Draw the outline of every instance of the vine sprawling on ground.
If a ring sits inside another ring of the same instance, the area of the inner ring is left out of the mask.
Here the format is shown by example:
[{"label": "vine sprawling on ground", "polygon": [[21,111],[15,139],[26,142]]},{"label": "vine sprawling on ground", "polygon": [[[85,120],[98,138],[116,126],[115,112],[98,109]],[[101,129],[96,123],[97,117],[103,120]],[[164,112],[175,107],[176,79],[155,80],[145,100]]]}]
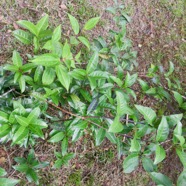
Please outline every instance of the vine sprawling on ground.
[{"label": "vine sprawling on ground", "polygon": [[[18,41],[26,45],[33,45],[33,53],[24,55],[17,51],[13,51],[12,63],[0,68],[0,142],[6,144],[11,142],[11,146],[17,145],[21,148],[31,149],[27,158],[15,157],[17,164],[13,166],[14,170],[24,173],[28,181],[39,184],[37,170],[50,164],[46,162],[39,162],[34,155],[34,146],[40,138],[51,143],[61,143],[61,151],[54,152],[56,157],[54,168],[59,168],[67,163],[76,155],[68,150],[68,143],[73,143],[88,133],[92,133],[95,140],[95,145],[99,146],[105,138],[117,146],[118,158],[124,156],[123,169],[125,173],[132,173],[140,163],[157,185],[172,186],[172,181],[167,176],[159,172],[157,165],[165,159],[167,150],[174,149],[183,165],[184,169],[177,181],[177,186],[183,186],[186,182],[186,155],[185,150],[186,146],[183,128],[181,123],[186,107],[185,97],[182,93],[181,84],[173,77],[174,66],[171,61],[167,73],[163,68],[152,64],[146,75],[142,76],[136,72],[138,65],[136,61],[136,52],[132,50],[132,43],[126,36],[126,25],[131,19],[125,12],[122,5],[107,9],[114,15],[120,13],[114,19],[118,27],[118,31],[110,30],[107,40],[100,36],[90,42],[86,37],[86,32],[94,28],[99,21],[100,17],[96,17],[89,20],[82,27],[76,18],[68,13],[69,20],[72,28],[71,35],[62,34],[61,24],[53,30],[48,28],[48,14],[41,18],[36,24],[23,20],[17,22],[22,29],[15,30],[13,34]],[[12,178],[6,178],[6,171],[0,167],[0,184],[15,185],[20,181]],[[154,109],[139,104],[138,100],[147,98],[154,101]],[[59,116],[52,116],[48,110],[49,106],[59,111]],[[49,138],[45,136],[46,128],[49,133]]]}]

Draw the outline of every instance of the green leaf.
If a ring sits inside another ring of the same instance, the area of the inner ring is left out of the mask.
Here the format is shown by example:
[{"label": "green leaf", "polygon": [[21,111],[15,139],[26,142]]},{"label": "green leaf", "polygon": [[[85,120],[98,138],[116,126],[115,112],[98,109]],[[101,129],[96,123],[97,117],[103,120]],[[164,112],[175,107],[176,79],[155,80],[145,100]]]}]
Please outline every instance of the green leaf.
[{"label": "green leaf", "polygon": [[20,29],[13,31],[13,36],[24,44],[29,45],[32,41],[32,37],[29,33],[22,30],[18,30]]},{"label": "green leaf", "polygon": [[183,114],[172,114],[174,115],[166,116],[166,118],[168,123],[170,127],[174,127],[178,122],[180,122],[183,116]]},{"label": "green leaf", "polygon": [[105,137],[106,132],[105,129],[100,128],[100,129],[95,130],[95,136],[96,146],[99,146],[103,141]]},{"label": "green leaf", "polygon": [[120,88],[123,84],[123,82],[118,78],[114,76],[110,76],[110,79],[114,81],[116,84],[117,82],[117,84]]},{"label": "green leaf", "polygon": [[137,109],[144,117],[147,122],[152,125],[153,121],[156,119],[156,115],[155,111],[148,107],[146,107],[139,105],[135,105],[135,106]]},{"label": "green leaf", "polygon": [[120,117],[118,116],[116,116],[113,122],[110,126],[108,132],[117,133],[122,131],[123,130],[123,126],[120,121]]},{"label": "green leaf", "polygon": [[140,85],[143,91],[147,91],[149,88],[148,83],[140,79],[138,79]]},{"label": "green leaf", "polygon": [[129,155],[124,159],[123,165],[124,173],[130,173],[136,169],[139,164],[139,158],[138,154],[134,153]]},{"label": "green leaf", "polygon": [[177,186],[185,186],[186,180],[186,169],[184,170],[183,171],[179,176],[177,182]]},{"label": "green leaf", "polygon": [[0,122],[4,122],[2,123],[6,122],[4,123],[8,122],[9,115],[6,113],[2,111],[0,111]]},{"label": "green leaf", "polygon": [[26,177],[30,183],[31,182],[33,181],[38,185],[39,184],[39,180],[37,174],[34,169],[30,168],[29,168],[26,173]]},{"label": "green leaf", "polygon": [[149,172],[153,172],[155,168],[155,165],[154,165],[152,160],[150,158],[144,157],[142,159],[142,164],[145,171]]},{"label": "green leaf", "polygon": [[49,17],[47,14],[44,16],[37,22],[36,27],[38,35],[43,31],[47,29],[48,25],[48,17]]},{"label": "green leaf", "polygon": [[37,117],[38,118],[40,114],[40,109],[41,108],[38,107],[34,108],[28,116],[27,119],[28,123],[31,124],[36,121]]},{"label": "green leaf", "polygon": [[64,138],[63,139],[61,145],[62,156],[63,156],[67,154],[68,142],[68,138],[66,137]]},{"label": "green leaf", "polygon": [[175,91],[173,91],[174,97],[178,103],[180,107],[182,105],[183,101],[182,95]]},{"label": "green leaf", "polygon": [[22,72],[26,72],[31,70],[32,69],[36,67],[36,65],[32,63],[28,63],[24,65],[21,67]]},{"label": "green leaf", "polygon": [[21,126],[26,127],[29,125],[29,120],[26,118],[21,116],[17,116],[17,114],[15,117],[17,121]]},{"label": "green leaf", "polygon": [[100,18],[101,17],[94,17],[96,18],[92,18],[88,20],[85,24],[83,28],[85,30],[90,30],[94,28],[98,22]]},{"label": "green leaf", "polygon": [[98,58],[99,60],[98,55],[98,54],[96,51],[90,59],[87,66],[86,70],[87,74],[89,74],[94,71],[96,70],[98,63]]},{"label": "green leaf", "polygon": [[141,146],[139,140],[133,139],[131,141],[131,146],[129,151],[132,152],[137,152],[141,150]]},{"label": "green leaf", "polygon": [[165,72],[165,77],[167,77],[171,75],[173,73],[174,69],[174,65],[170,60],[169,65],[170,65],[169,70],[166,74]]},{"label": "green leaf", "polygon": [[8,173],[5,171],[6,170],[0,167],[0,176],[4,176]]},{"label": "green leaf", "polygon": [[20,182],[20,180],[9,178],[0,178],[0,182],[2,186],[14,186]]},{"label": "green leaf", "polygon": [[14,166],[13,167],[14,169],[20,172],[26,173],[29,167],[30,166],[26,163],[22,163],[22,164]]},{"label": "green leaf", "polygon": [[169,126],[167,122],[167,120],[165,116],[163,116],[161,121],[158,127],[157,133],[156,140],[157,141],[161,142],[166,140],[168,136],[169,132]]},{"label": "green leaf", "polygon": [[90,43],[87,38],[83,37],[84,36],[79,36],[78,38],[88,49],[89,51],[90,49]]},{"label": "green leaf", "polygon": [[132,77],[127,71],[127,75],[125,79],[124,86],[125,87],[130,87],[136,82],[138,74],[137,76],[137,74],[133,74]]},{"label": "green leaf", "polygon": [[52,143],[55,143],[61,141],[64,137],[65,136],[64,132],[59,132],[57,133],[51,137],[48,141]]},{"label": "green leaf", "polygon": [[20,54],[16,51],[14,49],[13,54],[12,61],[13,59],[13,64],[18,67],[22,66],[22,59],[20,55]]},{"label": "green leaf", "polygon": [[39,50],[39,41],[37,37],[34,37],[33,41],[34,47],[34,53],[37,53]]},{"label": "green leaf", "polygon": [[116,138],[115,134],[107,132],[106,131],[106,136],[111,143],[116,144],[117,144],[117,136]]},{"label": "green leaf", "polygon": [[19,71],[19,67],[18,67],[14,65],[7,65],[3,68],[6,70],[10,71],[15,72]]},{"label": "green leaf", "polygon": [[157,184],[159,184],[165,186],[172,186],[172,183],[170,179],[166,176],[160,173],[155,172],[151,172],[150,175],[153,181]]},{"label": "green leaf", "polygon": [[60,58],[57,56],[53,54],[45,54],[38,56],[32,60],[30,60],[28,61],[32,62],[37,65],[41,65],[47,67],[53,67],[60,64]]},{"label": "green leaf", "polygon": [[69,75],[78,80],[84,80],[86,76],[86,71],[83,69],[76,69],[78,68],[75,69],[69,73]]},{"label": "green leaf", "polygon": [[71,80],[71,79],[69,75],[65,69],[62,65],[58,65],[57,67],[56,65],[56,72],[58,79],[60,82],[66,89],[68,91],[70,86]]},{"label": "green leaf", "polygon": [[66,41],[63,47],[62,54],[62,56],[64,60],[68,59],[72,59],[72,55],[70,50],[70,46],[67,41]]},{"label": "green leaf", "polygon": [[19,86],[21,90],[21,94],[22,93],[24,92],[26,87],[25,80],[24,76],[21,76],[19,80]]},{"label": "green leaf", "polygon": [[72,28],[76,36],[79,32],[79,24],[76,18],[69,14],[68,13],[68,17],[69,17]]},{"label": "green leaf", "polygon": [[16,144],[17,143],[27,136],[29,131],[28,130],[26,127],[23,126],[19,127],[19,128],[14,135],[12,141],[13,139],[13,144]]},{"label": "green leaf", "polygon": [[156,145],[155,158],[154,163],[155,165],[159,163],[165,159],[166,155],[166,153],[163,147],[162,147],[158,144]]},{"label": "green leaf", "polygon": [[62,33],[61,29],[61,25],[57,26],[59,27],[56,27],[53,33],[52,38],[53,43],[55,41],[56,42],[60,40],[61,38],[61,31]]},{"label": "green leaf", "polygon": [[36,69],[35,71],[34,78],[34,82],[36,82],[40,81],[43,73],[43,66],[39,65]]},{"label": "green leaf", "polygon": [[104,78],[108,78],[109,77],[109,73],[104,71],[96,71],[92,72],[87,76],[92,77],[99,79]]},{"label": "green leaf", "polygon": [[29,21],[23,20],[19,20],[21,21],[17,21],[18,25],[19,25],[28,30],[33,34],[36,36],[38,36],[38,33],[37,28],[34,24]]},{"label": "green leaf", "polygon": [[52,84],[56,76],[55,71],[53,68],[47,67],[46,67],[43,74],[42,78],[42,82],[44,85],[48,85]]},{"label": "green leaf", "polygon": [[5,136],[11,131],[11,127],[7,124],[3,124],[5,125],[0,126],[0,137],[4,137]]},{"label": "green leaf", "polygon": [[97,97],[93,99],[89,106],[88,105],[87,114],[88,114],[92,112],[97,108],[99,102],[99,98],[97,95]]},{"label": "green leaf", "polygon": [[177,155],[178,155],[181,162],[184,168],[186,168],[186,153],[185,152],[180,150],[180,149],[177,148],[176,151]]}]

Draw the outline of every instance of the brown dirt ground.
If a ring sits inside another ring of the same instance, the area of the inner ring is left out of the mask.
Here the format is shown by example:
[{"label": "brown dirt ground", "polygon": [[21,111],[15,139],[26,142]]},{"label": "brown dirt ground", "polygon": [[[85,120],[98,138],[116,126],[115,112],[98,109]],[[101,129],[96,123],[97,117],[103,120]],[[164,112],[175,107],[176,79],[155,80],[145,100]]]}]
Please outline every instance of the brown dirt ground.
[{"label": "brown dirt ground", "polygon": [[[166,67],[169,60],[172,60],[176,65],[176,72],[180,74],[184,86],[186,83],[185,78],[186,58],[184,52],[186,48],[185,43],[185,34],[183,25],[185,24],[184,16],[177,16],[169,9],[179,1],[172,1],[173,5],[162,4],[160,1],[138,0],[126,0],[127,7],[132,16],[132,21],[129,27],[129,37],[133,40],[134,49],[138,51],[138,55],[139,71],[145,72],[150,63],[160,64]],[[75,148],[70,147],[70,150],[77,153],[76,158],[70,162],[69,167],[64,167],[59,170],[53,170],[49,168],[44,169],[40,174],[42,178],[42,185],[52,186],[79,185],[71,178],[77,176],[80,180],[80,185],[115,186],[152,186],[153,184],[149,179],[148,175],[143,171],[141,167],[131,175],[123,174],[122,165],[122,160],[112,157],[117,155],[114,152],[115,148],[106,141],[99,148],[95,147],[92,140],[86,141],[82,139],[75,146]],[[46,11],[50,16],[50,21],[54,26],[66,20],[67,7],[70,5],[74,8],[74,15],[80,9],[76,3],[84,0],[71,0],[67,1],[53,0],[29,0],[25,1],[19,0],[2,0],[0,3],[0,64],[8,63],[11,57],[13,49],[18,47],[16,42],[11,35],[12,31],[17,28],[16,21],[22,19],[28,19],[35,22]],[[94,14],[101,14],[104,21],[103,26],[99,25],[93,35],[106,35],[111,27],[114,28],[114,24],[109,14],[105,13],[105,8],[113,5],[113,0],[89,0],[87,5],[95,8],[87,11],[97,12]],[[24,177],[10,168],[14,164],[13,157],[18,156],[22,156],[28,152],[20,151],[18,147],[11,148],[7,145],[0,145],[0,165],[5,167],[9,176],[20,178]],[[180,161],[175,157],[174,152],[171,150],[166,153],[169,155],[161,168],[166,175],[170,176],[174,183],[176,182],[177,176],[181,169]],[[36,146],[35,151],[38,158],[43,161],[48,160],[52,165],[54,161],[53,151],[59,148],[49,144],[44,141],[40,141]],[[30,48],[19,47],[19,49],[25,53],[29,52]],[[32,185],[24,183],[21,185]],[[88,139],[92,139],[89,135]]]}]

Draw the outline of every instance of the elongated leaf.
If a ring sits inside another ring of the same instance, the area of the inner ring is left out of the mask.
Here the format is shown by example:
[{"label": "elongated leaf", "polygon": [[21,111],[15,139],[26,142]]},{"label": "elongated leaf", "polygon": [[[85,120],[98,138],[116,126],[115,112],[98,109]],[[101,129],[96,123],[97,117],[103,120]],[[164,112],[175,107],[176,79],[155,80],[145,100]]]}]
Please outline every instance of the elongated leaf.
[{"label": "elongated leaf", "polygon": [[70,46],[67,41],[66,41],[63,47],[62,54],[62,56],[64,60],[69,59],[73,58],[72,57],[71,51],[70,50]]},{"label": "elongated leaf", "polygon": [[180,150],[180,149],[177,148],[176,151],[177,155],[178,155],[181,162],[184,168],[186,168],[186,153],[185,152]]},{"label": "elongated leaf", "polygon": [[79,36],[78,38],[90,51],[90,43],[87,38],[83,37],[84,36]]},{"label": "elongated leaf", "polygon": [[31,182],[33,181],[38,185],[39,184],[39,180],[37,174],[34,169],[30,168],[27,170],[26,177],[30,183]]},{"label": "elongated leaf", "polygon": [[18,116],[16,115],[15,117],[17,121],[21,126],[26,127],[30,124],[29,123],[28,119],[22,116]]},{"label": "elongated leaf", "polygon": [[98,63],[98,54],[99,53],[95,52],[89,61],[86,69],[87,74],[88,74],[96,70]]},{"label": "elongated leaf", "polygon": [[64,67],[62,65],[58,65],[57,67],[56,65],[56,72],[58,79],[60,82],[66,89],[68,91],[70,86],[71,80],[71,79]]},{"label": "elongated leaf", "polygon": [[8,173],[5,171],[6,170],[0,167],[0,176],[4,176]]},{"label": "elongated leaf", "polygon": [[155,172],[151,172],[150,175],[153,181],[157,184],[165,186],[172,186],[172,183],[170,179],[166,176],[160,173]]},{"label": "elongated leaf", "polygon": [[32,62],[37,65],[40,65],[48,67],[52,67],[60,64],[60,58],[57,56],[53,54],[45,54],[38,56],[32,60],[28,60],[31,62]]},{"label": "elongated leaf", "polygon": [[55,71],[53,68],[47,67],[46,68],[44,71],[42,78],[42,82],[44,85],[48,85],[52,84],[56,76]]},{"label": "elongated leaf", "polygon": [[41,65],[37,67],[35,71],[34,77],[34,81],[37,82],[41,80],[43,72],[43,65],[42,67]]},{"label": "elongated leaf", "polygon": [[68,13],[68,17],[69,17],[72,28],[76,36],[79,32],[79,24],[76,18],[69,14]]},{"label": "elongated leaf", "polygon": [[155,111],[148,107],[146,107],[139,105],[135,105],[135,106],[140,113],[142,114],[147,122],[152,125],[154,120],[156,119],[156,115]]},{"label": "elongated leaf", "polygon": [[166,117],[164,116],[163,116],[161,121],[158,127],[156,139],[157,141],[161,142],[166,140],[168,136],[169,132],[169,128]]},{"label": "elongated leaf", "polygon": [[13,36],[17,39],[24,44],[29,45],[32,41],[32,37],[29,33],[22,30],[18,30],[20,29],[13,31]]},{"label": "elongated leaf", "polygon": [[61,141],[64,137],[65,136],[64,132],[59,132],[53,136],[49,139],[49,142],[54,143]]},{"label": "elongated leaf", "polygon": [[14,186],[20,182],[20,180],[9,178],[0,178],[0,182],[2,186]]},{"label": "elongated leaf", "polygon": [[166,155],[165,150],[162,148],[164,147],[162,147],[158,144],[157,146],[156,144],[155,158],[154,163],[155,165],[159,163],[165,159]]},{"label": "elongated leaf", "polygon": [[88,75],[89,77],[93,77],[98,79],[103,78],[108,78],[109,76],[108,77],[109,73],[108,72],[100,71],[95,71],[93,72]]},{"label": "elongated leaf", "polygon": [[76,79],[80,80],[84,80],[86,75],[86,71],[83,69],[75,69],[69,73],[70,75],[71,76]]},{"label": "elongated leaf", "polygon": [[22,126],[20,127],[19,128],[16,132],[13,137],[13,144],[16,144],[17,143],[27,136],[29,131],[28,130],[26,127]]},{"label": "elongated leaf", "polygon": [[0,122],[6,122],[4,123],[8,122],[8,114],[6,112],[0,111]]},{"label": "elongated leaf", "polygon": [[174,69],[174,65],[170,60],[169,65],[170,65],[169,70],[165,75],[165,77],[168,77],[169,76],[173,73]]},{"label": "elongated leaf", "polygon": [[31,124],[36,121],[37,117],[38,118],[40,114],[40,109],[41,108],[38,107],[34,108],[28,116],[27,119],[29,124]]},{"label": "elongated leaf", "polygon": [[85,24],[83,29],[86,30],[90,30],[94,28],[98,22],[100,18],[101,17],[94,17],[96,18],[92,18],[88,20]]},{"label": "elongated leaf", "polygon": [[21,90],[21,94],[22,93],[25,91],[26,85],[24,76],[21,76],[19,80],[19,86]]},{"label": "elongated leaf", "polygon": [[116,116],[113,122],[110,126],[108,132],[117,133],[122,131],[123,130],[123,126],[120,121],[120,117],[118,116]]},{"label": "elongated leaf", "polygon": [[136,82],[138,74],[137,76],[137,74],[133,74],[132,77],[127,71],[127,75],[125,80],[124,87],[130,87]]},{"label": "elongated leaf", "polygon": [[41,18],[36,25],[36,27],[38,35],[40,35],[41,32],[47,29],[48,25],[48,17],[49,17],[47,14]]},{"label": "elongated leaf", "polygon": [[178,103],[179,105],[180,106],[181,106],[183,102],[183,98],[182,98],[181,94],[177,93],[179,92],[173,91],[174,97]]},{"label": "elongated leaf", "polygon": [[10,71],[15,72],[19,71],[19,67],[14,65],[7,65],[3,68],[6,70]]},{"label": "elongated leaf", "polygon": [[25,28],[30,31],[30,32],[36,36],[38,36],[38,32],[36,26],[32,23],[29,21],[23,20],[19,20],[21,21],[17,21],[18,24],[24,28]]},{"label": "elongated leaf", "polygon": [[59,27],[56,27],[53,33],[52,38],[53,43],[55,41],[56,42],[60,40],[61,38],[61,25],[57,26]]},{"label": "elongated leaf", "polygon": [[130,173],[136,169],[139,164],[139,158],[138,154],[134,153],[135,154],[131,154],[124,159],[123,165],[124,173]]},{"label": "elongated leaf", "polygon": [[99,100],[99,97],[95,97],[97,98],[94,98],[88,107],[87,111],[87,115],[88,114],[92,112],[97,108]]},{"label": "elongated leaf", "polygon": [[61,145],[62,156],[63,156],[67,154],[68,142],[68,138],[66,137],[64,138],[63,139]]},{"label": "elongated leaf", "polygon": [[26,163],[22,163],[22,164],[14,166],[13,167],[14,169],[20,172],[26,173],[29,167],[30,166]]},{"label": "elongated leaf", "polygon": [[13,55],[12,60],[13,60],[13,64],[18,67],[22,66],[22,59],[20,55],[17,51],[13,51]]},{"label": "elongated leaf", "polygon": [[116,84],[117,82],[117,84],[120,88],[123,84],[123,82],[118,78],[114,76],[110,76],[110,79],[114,81]]},{"label": "elongated leaf", "polygon": [[103,141],[105,137],[106,131],[105,129],[99,128],[101,129],[97,129],[95,132],[96,146],[99,146]]},{"label": "elongated leaf", "polygon": [[11,131],[11,127],[7,124],[2,124],[4,125],[0,126],[0,137],[4,137],[5,136]]}]

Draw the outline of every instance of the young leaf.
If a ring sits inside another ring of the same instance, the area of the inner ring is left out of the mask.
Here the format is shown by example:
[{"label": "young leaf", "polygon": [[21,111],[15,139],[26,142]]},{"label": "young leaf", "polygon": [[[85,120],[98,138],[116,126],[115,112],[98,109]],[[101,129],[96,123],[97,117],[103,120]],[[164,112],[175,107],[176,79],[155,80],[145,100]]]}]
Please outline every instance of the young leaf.
[{"label": "young leaf", "polygon": [[92,18],[88,20],[85,24],[83,29],[86,30],[90,30],[94,28],[98,22],[100,18],[101,17],[94,17],[96,18]]},{"label": "young leaf", "polygon": [[55,71],[53,68],[47,67],[46,67],[43,74],[42,78],[42,82],[44,85],[48,85],[52,84],[56,76]]},{"label": "young leaf", "polygon": [[148,107],[146,107],[139,105],[135,105],[135,106],[137,109],[144,117],[147,122],[152,125],[153,121],[156,119],[156,115],[155,111]]},{"label": "young leaf", "polygon": [[22,30],[18,30],[20,29],[13,31],[13,36],[17,39],[24,44],[29,45],[32,41],[32,35],[29,34],[29,33]]},{"label": "young leaf", "polygon": [[25,80],[24,76],[21,76],[19,80],[19,86],[21,90],[21,94],[22,93],[24,92],[26,87]]},{"label": "young leaf", "polygon": [[28,119],[22,116],[18,116],[16,115],[15,117],[18,123],[22,126],[27,127],[29,124]]},{"label": "young leaf", "polygon": [[66,89],[68,91],[70,86],[71,80],[71,79],[69,75],[65,69],[62,65],[58,65],[57,67],[56,65],[56,72],[58,79],[60,82]]},{"label": "young leaf", "polygon": [[22,27],[27,29],[28,30],[33,34],[36,36],[38,36],[38,33],[37,28],[34,24],[29,21],[23,20],[19,20],[21,21],[17,21],[18,25],[22,26]]},{"label": "young leaf", "polygon": [[13,139],[13,144],[16,144],[17,143],[24,138],[26,137],[24,136],[27,136],[29,131],[28,130],[26,127],[22,126],[20,127],[19,128],[14,135],[12,141]]},{"label": "young leaf", "polygon": [[48,25],[48,15],[47,14],[44,16],[37,22],[36,27],[38,35],[43,31],[47,29]]},{"label": "young leaf", "polygon": [[6,170],[0,167],[0,176],[4,176],[8,173],[5,171]]},{"label": "young leaf", "polygon": [[61,25],[57,26],[59,27],[56,27],[53,33],[52,37],[52,41],[55,42],[59,41],[61,38]]},{"label": "young leaf", "polygon": [[36,69],[35,71],[34,78],[34,82],[36,82],[40,81],[43,73],[43,66],[39,65]]},{"label": "young leaf", "polygon": [[87,76],[92,77],[99,79],[104,78],[108,78],[109,73],[108,72],[100,71],[96,71],[92,72]]},{"label": "young leaf", "polygon": [[173,73],[174,69],[174,65],[170,60],[169,65],[170,65],[169,70],[166,74],[165,72],[165,77],[167,77],[171,75]]},{"label": "young leaf", "polygon": [[68,13],[68,17],[69,17],[72,28],[76,36],[79,32],[79,24],[76,18],[69,14]]},{"label": "young leaf", "polygon": [[63,139],[61,145],[62,156],[63,156],[67,154],[68,142],[68,138],[66,137],[64,138]]},{"label": "young leaf", "polygon": [[186,168],[186,153],[185,152],[180,150],[180,149],[177,148],[176,151],[177,155],[178,155],[181,162],[184,168]]},{"label": "young leaf", "polygon": [[124,159],[123,165],[124,173],[130,173],[136,169],[139,163],[139,155],[135,153],[133,153],[129,155]]},{"label": "young leaf", "polygon": [[161,142],[166,140],[168,136],[169,132],[169,126],[167,122],[167,120],[165,116],[163,116],[161,121],[158,127],[157,133],[156,140],[157,141]]},{"label": "young leaf", "polygon": [[135,139],[132,139],[131,142],[131,146],[129,151],[132,152],[137,152],[141,150],[141,146],[139,141]]},{"label": "young leaf", "polygon": [[27,120],[29,124],[33,124],[39,116],[40,114],[40,109],[41,108],[37,107],[33,109],[29,115],[28,114]]},{"label": "young leaf", "polygon": [[88,105],[87,114],[88,114],[92,112],[97,108],[99,100],[99,99],[98,95],[97,97],[93,99],[89,106]]},{"label": "young leaf", "polygon": [[22,66],[22,59],[20,55],[20,54],[16,51],[14,49],[13,54],[12,61],[13,59],[13,64],[18,67]]},{"label": "young leaf", "polygon": [[31,182],[33,181],[38,185],[39,184],[39,180],[37,174],[34,169],[30,168],[29,168],[26,173],[26,177],[30,183]]},{"label": "young leaf", "polygon": [[89,51],[90,49],[90,44],[87,38],[83,37],[84,36],[79,36],[78,38],[88,49]]},{"label": "young leaf", "polygon": [[86,75],[86,71],[83,69],[79,69],[77,68],[75,69],[69,73],[72,77],[78,80],[84,80]]},{"label": "young leaf", "polygon": [[181,106],[183,102],[183,98],[182,98],[181,94],[177,93],[179,92],[173,91],[174,97],[178,103],[179,105],[180,106]]},{"label": "young leaf", "polygon": [[57,56],[53,54],[45,54],[38,56],[35,58],[31,60],[28,61],[32,62],[37,65],[40,65],[48,67],[52,67],[60,64],[60,58]]},{"label": "young leaf", "polygon": [[90,59],[87,66],[86,70],[87,74],[88,74],[96,70],[98,63],[98,54],[96,51]]},{"label": "young leaf", "polygon": [[5,136],[11,131],[11,127],[7,124],[3,124],[5,125],[0,126],[0,137],[4,137]]},{"label": "young leaf", "polygon": [[120,121],[120,116],[116,116],[113,122],[110,126],[108,132],[117,133],[122,131],[123,130],[123,126]]},{"label": "young leaf", "polygon": [[155,172],[151,172],[150,175],[153,181],[157,184],[165,186],[172,186],[172,183],[170,179],[166,176],[160,173]]},{"label": "young leaf", "polygon": [[159,163],[165,159],[166,155],[165,150],[162,148],[164,147],[162,147],[158,144],[157,146],[156,144],[155,158],[154,163],[155,165]]},{"label": "young leaf", "polygon": [[49,141],[49,142],[54,143],[61,141],[64,137],[65,136],[64,132],[59,132],[57,133],[50,138]]},{"label": "young leaf", "polygon": [[133,74],[132,77],[127,71],[127,75],[125,80],[124,87],[130,87],[136,82],[138,74],[137,76],[137,74]]}]

